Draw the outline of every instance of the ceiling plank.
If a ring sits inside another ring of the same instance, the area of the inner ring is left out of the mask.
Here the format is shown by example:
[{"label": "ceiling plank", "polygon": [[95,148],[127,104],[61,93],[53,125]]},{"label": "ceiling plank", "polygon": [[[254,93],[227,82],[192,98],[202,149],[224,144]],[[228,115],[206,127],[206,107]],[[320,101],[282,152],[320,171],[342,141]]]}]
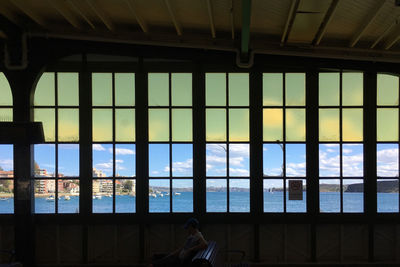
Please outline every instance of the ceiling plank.
[{"label": "ceiling plank", "polygon": [[357,31],[356,33],[351,40],[349,44],[349,47],[354,47],[359,40],[373,21],[377,16],[382,9],[385,3],[385,0],[380,0],[382,1],[379,1],[369,14],[367,16],[363,23]]},{"label": "ceiling plank", "polygon": [[11,3],[38,24],[44,27],[46,27],[48,26],[44,19],[37,14],[33,9],[26,5],[26,2],[21,0],[14,0],[9,2]]},{"label": "ceiling plank", "polygon": [[65,2],[68,3],[72,9],[76,12],[90,25],[92,29],[95,29],[95,27],[93,23],[90,20],[83,12],[81,8],[72,0],[67,1]]},{"label": "ceiling plank", "polygon": [[[375,47],[386,35],[394,29],[396,25],[399,25],[399,22],[400,16],[398,16],[386,30],[382,33],[370,47],[371,49]],[[393,37],[393,35],[389,38],[390,40],[392,36]]]},{"label": "ceiling plank", "polygon": [[112,22],[106,15],[103,11],[103,10],[100,9],[96,3],[91,0],[86,0],[86,2],[90,8],[91,8],[104,24],[110,31],[114,31],[114,26]]},{"label": "ceiling plank", "polygon": [[213,14],[212,5],[211,0],[206,0],[207,4],[207,9],[209,17],[210,25],[211,30],[212,38],[216,38],[216,33],[214,21]]},{"label": "ceiling plank", "polygon": [[8,10],[4,7],[3,6],[0,10],[0,14],[2,15],[10,21],[15,24],[19,26],[21,26],[22,22],[17,18],[17,16]]},{"label": "ceiling plank", "polygon": [[251,0],[242,0],[242,23],[241,44],[241,53],[242,57],[247,57],[249,51],[250,33],[251,13]]},{"label": "ceiling plank", "polygon": [[133,0],[125,0],[125,1],[136,20],[144,33],[148,33],[148,27],[146,23],[142,18],[136,11]]},{"label": "ceiling plank", "polygon": [[288,15],[285,25],[285,26],[281,39],[281,46],[283,46],[284,45],[291,30],[296,13],[299,6],[300,2],[299,0],[292,0],[292,1]]},{"label": "ceiling plank", "polygon": [[233,12],[234,12],[233,4],[233,0],[231,0],[230,16],[231,30],[232,40],[236,39],[235,38],[235,29],[234,20],[234,16]]},{"label": "ceiling plank", "polygon": [[81,29],[81,25],[79,21],[65,4],[65,2],[61,1],[47,0],[48,3],[53,6],[53,8],[57,10],[72,26],[78,29]]},{"label": "ceiling plank", "polygon": [[164,0],[164,2],[168,10],[170,16],[172,20],[176,30],[178,36],[182,36],[182,29],[176,18],[176,17],[173,11],[169,0]]},{"label": "ceiling plank", "polygon": [[390,49],[391,47],[399,41],[400,37],[400,26],[399,26],[394,29],[392,34],[387,38],[383,45],[383,48],[386,50]]},{"label": "ceiling plank", "polygon": [[340,0],[332,0],[331,4],[328,10],[327,11],[323,21],[312,43],[314,44],[312,45],[319,45],[326,31],[326,30],[334,15],[336,10],[337,10],[337,6]]}]

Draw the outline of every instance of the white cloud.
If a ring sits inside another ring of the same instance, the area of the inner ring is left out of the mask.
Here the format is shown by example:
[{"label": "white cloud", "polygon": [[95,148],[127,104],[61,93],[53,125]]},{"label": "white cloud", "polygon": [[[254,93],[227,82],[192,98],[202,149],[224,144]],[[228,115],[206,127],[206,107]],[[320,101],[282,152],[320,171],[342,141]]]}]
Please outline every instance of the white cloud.
[{"label": "white cloud", "polygon": [[[135,151],[131,149],[121,148],[116,148],[115,151],[116,155],[134,155],[135,153]],[[113,149],[111,148],[109,148],[109,152],[112,153],[113,153]]]},{"label": "white cloud", "polygon": [[172,167],[173,165],[173,172],[182,173],[192,173],[193,165],[193,159],[187,159],[186,161],[182,162],[173,162]]},{"label": "white cloud", "polygon": [[13,168],[13,160],[11,159],[0,159],[0,166],[5,170],[12,170]]},{"label": "white cloud", "polygon": [[377,175],[380,177],[397,177],[399,176],[398,171],[399,170],[398,163],[398,149],[396,148],[391,148],[393,149],[389,149],[379,150],[377,153]]},{"label": "white cloud", "polygon": [[304,162],[302,163],[291,163],[287,164],[286,173],[287,176],[291,176],[293,177],[295,176],[302,177],[306,175],[306,163]]},{"label": "white cloud", "polygon": [[343,150],[343,154],[349,154],[353,152],[353,150],[349,149],[343,149],[342,152]]},{"label": "white cloud", "polygon": [[236,168],[230,168],[229,171],[230,176],[249,176],[250,174],[249,175],[249,171],[248,169]]},{"label": "white cloud", "polygon": [[98,151],[105,151],[106,149],[100,144],[93,144],[93,150]]}]

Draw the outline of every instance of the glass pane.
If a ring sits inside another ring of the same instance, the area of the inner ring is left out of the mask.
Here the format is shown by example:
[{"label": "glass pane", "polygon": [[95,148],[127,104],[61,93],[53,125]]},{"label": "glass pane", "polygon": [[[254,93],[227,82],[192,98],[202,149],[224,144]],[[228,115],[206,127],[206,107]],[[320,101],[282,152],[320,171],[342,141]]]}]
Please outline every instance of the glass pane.
[{"label": "glass pane", "polygon": [[167,109],[149,109],[149,141],[169,141],[169,110]]},{"label": "glass pane", "polygon": [[306,132],[305,125],[305,109],[286,109],[286,141],[305,141]]},{"label": "glass pane", "polygon": [[283,74],[279,73],[264,73],[263,76],[263,106],[282,106],[283,104]]},{"label": "glass pane", "polygon": [[291,177],[305,177],[306,175],[306,145],[304,144],[286,144],[286,176]]},{"label": "glass pane", "polygon": [[9,84],[8,81],[3,72],[0,72],[0,97],[1,95],[0,101],[0,105],[6,105],[11,106],[13,105],[12,92]]},{"label": "glass pane", "polygon": [[343,212],[352,213],[362,213],[364,210],[364,187],[363,180],[360,179],[356,180],[350,180],[344,179],[343,182]]},{"label": "glass pane", "polygon": [[230,109],[229,112],[229,141],[249,141],[249,109]]},{"label": "glass pane", "polygon": [[363,104],[363,73],[343,73],[342,76],[342,102],[344,106],[362,106]]},{"label": "glass pane", "polygon": [[250,180],[248,179],[230,179],[229,182],[229,206],[230,212],[250,212]]},{"label": "glass pane", "polygon": [[79,104],[79,74],[77,73],[58,73],[57,75],[58,89],[58,105],[63,106],[63,105],[72,106],[78,106]]},{"label": "glass pane", "polygon": [[388,213],[399,212],[399,183],[397,179],[395,180],[378,180],[377,183],[377,211],[380,212],[386,212]]},{"label": "glass pane", "polygon": [[193,145],[191,144],[172,144],[172,176],[177,177],[192,177],[193,175]]},{"label": "glass pane", "polygon": [[343,109],[342,112],[342,129],[343,133],[342,138],[343,141],[363,141],[363,110],[361,109]]},{"label": "glass pane", "polygon": [[181,180],[175,179],[173,180],[172,181],[172,211],[175,212],[193,212],[193,180],[191,179],[187,179]]},{"label": "glass pane", "polygon": [[377,140],[380,141],[398,141],[398,128],[399,120],[398,116],[399,110],[397,109],[377,109]]},{"label": "glass pane", "polygon": [[13,120],[13,109],[9,108],[0,108],[0,122],[14,121]]},{"label": "glass pane", "polygon": [[58,109],[58,141],[65,142],[78,142],[79,140],[79,110],[77,109]]},{"label": "glass pane", "polygon": [[340,180],[336,179],[331,180],[325,179],[327,180],[321,179],[319,182],[319,187],[320,195],[319,193],[320,201],[320,211],[321,213],[325,213],[340,212]]},{"label": "glass pane", "polygon": [[339,109],[320,109],[319,112],[319,140],[322,141],[339,141]]},{"label": "glass pane", "polygon": [[279,179],[264,179],[263,187],[264,203],[264,212],[283,212],[283,180]]},{"label": "glass pane", "polygon": [[363,152],[363,145],[361,144],[343,144],[342,147],[342,175],[345,177],[363,177],[363,159],[364,161]]},{"label": "glass pane", "polygon": [[77,144],[59,144],[58,147],[58,177],[79,177],[79,145]]},{"label": "glass pane", "polygon": [[53,144],[42,144],[38,145],[34,145],[34,176],[37,177],[55,177],[55,145]]},{"label": "glass pane", "polygon": [[92,194],[93,202],[93,213],[112,213],[113,211],[113,181],[110,179],[94,179],[93,182],[93,196]]},{"label": "glass pane", "polygon": [[135,180],[125,180],[120,179],[122,180],[116,180],[115,184],[116,188],[116,194],[115,201],[116,209],[116,213],[135,213],[136,211],[136,184]]},{"label": "glass pane", "polygon": [[135,110],[133,109],[115,109],[115,137],[116,141],[123,141],[127,142],[130,141],[134,142],[135,140]]},{"label": "glass pane", "polygon": [[281,109],[264,109],[263,112],[263,140],[266,141],[283,141],[283,110]]},{"label": "glass pane", "polygon": [[115,73],[115,105],[118,106],[134,106],[135,104],[135,74],[133,73]]},{"label": "glass pane", "polygon": [[224,73],[206,73],[206,106],[225,106],[226,104],[226,74]]},{"label": "glass pane", "polygon": [[172,140],[175,141],[192,141],[192,110],[190,109],[172,109]]},{"label": "glass pane", "polygon": [[36,86],[34,100],[34,104],[35,106],[44,105],[54,106],[55,104],[55,74],[51,72],[47,72],[43,73],[38,82]]},{"label": "glass pane", "polygon": [[306,202],[307,204],[306,195],[306,180],[301,180],[302,182],[302,187],[303,193],[302,200],[289,200],[289,194],[288,190],[289,186],[289,181],[291,180],[286,180],[286,210],[287,212],[304,213],[306,212]]},{"label": "glass pane", "polygon": [[169,144],[149,144],[149,176],[152,177],[169,177],[170,175],[170,171]]},{"label": "glass pane", "polygon": [[286,81],[285,79],[286,87],[286,106],[305,106],[305,74],[303,73],[289,73],[291,74],[286,74]]},{"label": "glass pane", "polygon": [[263,147],[263,175],[264,177],[275,176],[281,177],[284,175],[283,154],[283,144],[264,144]]},{"label": "glass pane", "polygon": [[170,181],[167,179],[150,179],[149,182],[149,212],[152,213],[156,213],[169,212],[170,210]]},{"label": "glass pane", "polygon": [[249,104],[249,74],[247,73],[230,73],[229,76],[229,105],[232,106],[248,106]]},{"label": "glass pane", "polygon": [[206,211],[209,212],[227,212],[227,181],[224,179],[207,179],[206,182]]},{"label": "glass pane", "polygon": [[60,180],[62,179],[58,180],[58,213],[79,213],[79,194],[80,190],[79,185],[79,180]]},{"label": "glass pane", "polygon": [[377,176],[380,177],[399,177],[399,157],[398,144],[377,144]]},{"label": "glass pane", "polygon": [[167,73],[149,73],[148,76],[148,88],[149,106],[168,106],[169,104],[169,74]]},{"label": "glass pane", "polygon": [[398,105],[399,103],[399,94],[398,90],[399,86],[399,77],[392,75],[382,74],[378,74],[377,77],[377,104],[380,105]]},{"label": "glass pane", "polygon": [[42,122],[45,140],[47,142],[55,141],[55,113],[54,109],[34,109],[34,115],[35,121]]},{"label": "glass pane", "polygon": [[227,138],[226,133],[226,110],[224,109],[206,109],[206,140],[209,141],[226,141]]},{"label": "glass pane", "polygon": [[340,104],[339,101],[340,79],[340,74],[338,73],[320,73],[319,76],[319,105],[322,106],[337,106]]},{"label": "glass pane", "polygon": [[190,73],[173,73],[171,75],[172,97],[172,106],[191,106],[192,104],[192,74]]},{"label": "glass pane", "polygon": [[13,145],[0,145],[0,178],[13,178],[14,176],[13,171],[14,173],[13,158]]},{"label": "glass pane", "polygon": [[93,109],[93,141],[112,141],[113,139],[112,122],[112,110],[110,109]]},{"label": "glass pane", "polygon": [[116,172],[116,176],[119,177],[134,177],[136,174],[136,148],[135,144],[116,144],[115,146],[115,150]]},{"label": "glass pane", "polygon": [[250,176],[250,169],[249,171],[250,166],[249,157],[250,157],[249,144],[229,144],[229,176],[233,176],[240,177],[244,176],[246,177]]},{"label": "glass pane", "polygon": [[[14,192],[13,194],[14,188],[14,181],[12,180],[1,179],[0,182],[0,214],[13,214],[14,212]],[[1,170],[0,173],[2,172]]]},{"label": "glass pane", "polygon": [[335,177],[340,176],[340,149],[339,144],[320,144],[319,147],[319,173],[320,177]]},{"label": "glass pane", "polygon": [[93,73],[92,76],[92,100],[93,106],[111,106],[112,104],[112,74],[110,73]]},{"label": "glass pane", "polygon": [[206,176],[210,177],[213,176],[226,176],[227,174],[227,149],[226,144],[206,144]]},{"label": "glass pane", "polygon": [[92,148],[93,152],[93,177],[112,177],[113,175],[113,148],[111,144],[93,144]]},{"label": "glass pane", "polygon": [[35,213],[55,213],[55,180],[36,180],[34,181],[35,203]]}]

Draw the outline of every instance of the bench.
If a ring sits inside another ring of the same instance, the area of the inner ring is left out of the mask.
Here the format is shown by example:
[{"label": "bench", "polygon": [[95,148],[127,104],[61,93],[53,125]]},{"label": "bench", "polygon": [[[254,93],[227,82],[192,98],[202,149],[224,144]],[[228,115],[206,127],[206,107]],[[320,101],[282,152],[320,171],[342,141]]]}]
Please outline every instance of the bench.
[{"label": "bench", "polygon": [[207,248],[196,253],[192,260],[192,266],[196,266],[196,267],[200,266],[215,267],[220,266],[220,264],[218,254],[218,247],[215,241],[209,241],[208,244]]}]

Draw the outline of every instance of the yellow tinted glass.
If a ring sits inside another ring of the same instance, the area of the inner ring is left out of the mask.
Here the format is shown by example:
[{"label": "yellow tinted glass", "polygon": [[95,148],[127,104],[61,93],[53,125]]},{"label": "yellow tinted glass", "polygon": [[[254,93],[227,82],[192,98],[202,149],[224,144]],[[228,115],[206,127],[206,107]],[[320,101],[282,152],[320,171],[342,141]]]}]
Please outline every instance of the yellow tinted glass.
[{"label": "yellow tinted glass", "polygon": [[398,141],[398,127],[399,121],[398,114],[399,110],[397,109],[377,109],[377,141]]},{"label": "yellow tinted glass", "polygon": [[305,141],[306,132],[305,129],[305,109],[286,109],[286,141]]},{"label": "yellow tinted glass", "polygon": [[42,122],[43,124],[43,128],[45,140],[46,142],[50,142],[55,141],[55,113],[54,109],[35,109],[34,112],[34,117],[35,121]]},{"label": "yellow tinted glass", "polygon": [[192,74],[190,73],[173,73],[171,78],[172,94],[172,105],[175,106],[191,106],[192,104]]},{"label": "yellow tinted glass", "polygon": [[303,73],[288,73],[290,74],[286,74],[286,78],[285,82],[286,86],[286,106],[304,106],[305,104],[305,74]]},{"label": "yellow tinted glass", "polygon": [[149,109],[149,141],[169,141],[169,110],[167,109]]},{"label": "yellow tinted glass", "polygon": [[93,106],[111,106],[112,104],[112,74],[110,73],[93,73],[92,76],[92,100]]},{"label": "yellow tinted glass", "polygon": [[93,141],[112,141],[113,137],[112,128],[112,110],[110,109],[93,109]]},{"label": "yellow tinted glass", "polygon": [[339,109],[320,109],[319,112],[319,140],[322,141],[339,141],[340,136],[339,133]]},{"label": "yellow tinted glass", "polygon": [[38,82],[35,90],[34,105],[47,105],[54,106],[55,104],[55,73],[46,72],[44,73],[43,73]]},{"label": "yellow tinted glass", "polygon": [[78,142],[79,140],[79,110],[77,109],[58,109],[58,141],[73,142]]},{"label": "yellow tinted glass", "polygon": [[358,106],[362,106],[363,104],[363,73],[343,73],[342,76],[342,104],[345,106],[352,106],[350,105]]},{"label": "yellow tinted glass", "polygon": [[206,105],[209,106],[225,106],[226,104],[226,74],[224,73],[206,73]]},{"label": "yellow tinted glass", "polygon": [[149,106],[168,106],[169,104],[169,74],[167,73],[149,73],[148,76],[148,93],[149,103],[148,101]]},{"label": "yellow tinted glass", "polygon": [[0,105],[9,105],[9,106],[13,105],[12,95],[10,86],[6,77],[1,71],[0,74]]},{"label": "yellow tinted glass", "polygon": [[283,139],[283,113],[282,109],[269,109],[267,108],[263,110],[263,140],[266,141],[282,141]]},{"label": "yellow tinted glass", "polygon": [[135,141],[135,110],[133,109],[116,109],[115,112],[115,137],[116,141]]},{"label": "yellow tinted glass", "polygon": [[58,93],[58,105],[69,106],[78,106],[79,104],[79,77],[78,73],[57,73]]},{"label": "yellow tinted glass", "polygon": [[340,73],[320,73],[319,76],[319,105],[322,106],[337,106],[339,105],[339,101],[340,79]]},{"label": "yellow tinted glass", "polygon": [[343,109],[342,114],[342,140],[345,141],[362,141],[363,139],[363,110],[361,109]]},{"label": "yellow tinted glass", "polygon": [[206,141],[226,141],[227,138],[226,133],[226,110],[224,109],[207,109],[206,112]]},{"label": "yellow tinted glass", "polygon": [[229,112],[229,141],[249,141],[249,109],[230,109]]},{"label": "yellow tinted glass", "polygon": [[9,121],[13,121],[13,110],[10,108],[0,108],[0,122],[2,121],[4,122]]},{"label": "yellow tinted glass", "polygon": [[192,141],[192,110],[190,109],[173,109],[172,112],[172,140],[175,141]]},{"label": "yellow tinted glass", "polygon": [[135,104],[135,74],[133,73],[115,73],[115,105],[118,106],[134,106]]},{"label": "yellow tinted glass", "polygon": [[283,74],[279,73],[264,73],[263,76],[263,105],[266,106],[282,106],[283,104]]},{"label": "yellow tinted glass", "polygon": [[377,77],[377,104],[380,105],[398,105],[399,103],[399,94],[398,90],[399,86],[399,79],[397,76],[384,74],[378,74]]},{"label": "yellow tinted glass", "polygon": [[230,73],[229,76],[229,105],[232,106],[248,106],[249,104],[249,74],[247,73]]}]

